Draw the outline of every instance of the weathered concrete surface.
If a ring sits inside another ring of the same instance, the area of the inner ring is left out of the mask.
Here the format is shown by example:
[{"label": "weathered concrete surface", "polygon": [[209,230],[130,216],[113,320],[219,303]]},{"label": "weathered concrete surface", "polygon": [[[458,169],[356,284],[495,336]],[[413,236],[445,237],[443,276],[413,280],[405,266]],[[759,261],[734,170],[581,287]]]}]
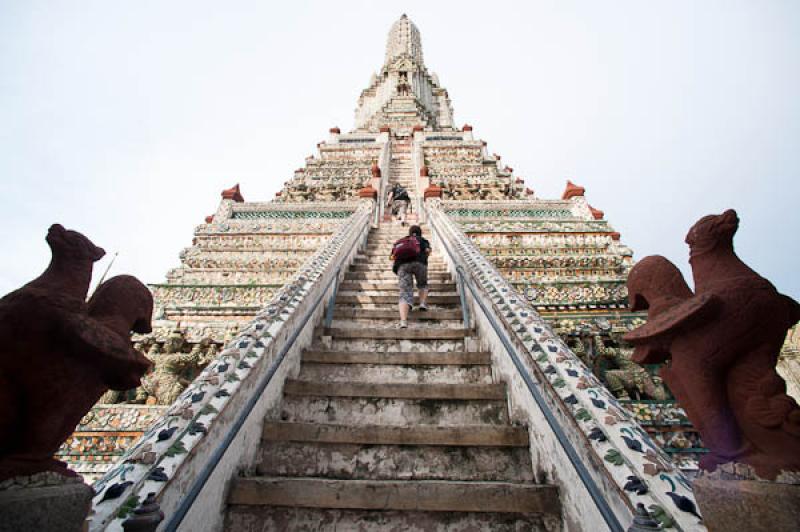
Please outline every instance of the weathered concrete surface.
[{"label": "weathered concrete surface", "polygon": [[[362,303],[383,304],[397,304],[399,295],[387,293],[381,294],[376,291],[371,294],[368,292],[340,292],[336,300],[337,304],[358,304]],[[435,294],[428,296],[428,303],[434,305],[440,305],[457,304],[459,301],[459,296],[455,294],[446,295],[433,293]]]},{"label": "weathered concrete surface", "polygon": [[[397,277],[389,267],[385,270],[380,269],[365,271],[367,270],[348,272],[348,279],[353,280],[363,280],[376,281],[385,280],[397,282]],[[443,281],[445,280],[450,281],[452,278],[449,273],[441,272],[428,272],[429,283],[435,280]]]},{"label": "weathered concrete surface", "polygon": [[78,532],[84,530],[84,523],[91,509],[91,501],[94,493],[91,487],[81,482],[72,482],[62,485],[0,490],[0,532]]},{"label": "weathered concrete surface", "polygon": [[724,480],[712,475],[701,475],[694,481],[693,486],[695,496],[709,531],[714,532],[729,532],[735,530],[761,532],[800,530],[800,485],[765,481],[747,480]]},{"label": "weathered concrete surface", "polygon": [[303,362],[337,364],[343,363],[364,364],[374,364],[387,365],[391,364],[410,365],[491,365],[491,357],[490,353],[476,352],[410,352],[406,353],[398,352],[387,353],[379,352],[361,352],[353,351],[345,352],[323,351],[306,351],[303,355]]},{"label": "weathered concrete surface", "polygon": [[333,336],[339,339],[385,339],[394,341],[401,340],[429,340],[458,339],[463,338],[469,335],[471,331],[461,328],[409,328],[405,329],[389,328],[378,328],[350,327],[348,328],[326,328],[323,333],[328,336]]},{"label": "weathered concrete surface", "polygon": [[311,347],[316,351],[329,349],[333,351],[367,351],[388,353],[393,352],[448,352],[455,351],[462,352],[466,351],[464,340],[429,340],[424,342],[407,339],[403,340],[381,339],[353,339],[333,337],[327,346],[316,343]]},{"label": "weathered concrete surface", "polygon": [[430,399],[461,400],[500,400],[505,399],[505,389],[503,384],[440,384],[374,383],[353,382],[345,383],[330,383],[289,379],[285,383],[284,393],[288,396],[297,395],[306,396],[346,397],[417,399],[423,400]]},{"label": "weathered concrete surface", "polygon": [[532,482],[533,477],[530,454],[526,448],[458,446],[404,445],[376,445],[273,441],[263,443],[258,473],[262,475],[273,476],[306,477],[311,476],[339,479],[497,481]]},{"label": "weathered concrete surface", "polygon": [[420,424],[433,424],[443,426],[452,426],[486,424],[508,424],[508,417],[505,399],[487,401],[396,399],[372,398],[288,396],[284,398],[281,419],[288,421],[296,421],[320,423],[345,423],[357,425],[372,424],[379,424],[395,426],[406,426]]},{"label": "weathered concrete surface", "polygon": [[[380,308],[368,309],[357,307],[337,307],[334,314],[334,319],[342,319],[346,318],[355,319],[390,319],[394,321],[398,320],[398,313],[397,308]],[[460,310],[431,309],[427,312],[412,312],[414,320],[462,320],[462,314]]]},{"label": "weathered concrete surface", "polygon": [[229,500],[230,504],[289,506],[386,510],[490,512],[507,513],[551,513],[559,511],[557,487],[504,482],[406,481],[338,480],[307,478],[255,477],[234,480]]},{"label": "weathered concrete surface", "polygon": [[488,530],[495,532],[533,532],[557,530],[557,520],[536,514],[441,512],[385,511],[274,507],[231,506],[226,521],[226,530],[234,530],[238,532],[257,532],[299,530],[333,530],[367,532],[472,532]]},{"label": "weathered concrete surface", "polygon": [[436,384],[479,383],[488,384],[492,382],[490,367],[477,365],[419,365],[381,364],[325,364],[304,362],[301,371],[300,378],[320,382],[378,382],[384,380],[396,383],[427,383]]},{"label": "weathered concrete surface", "polygon": [[454,427],[448,427],[429,425],[420,425],[408,427],[396,427],[381,425],[367,425],[361,426],[284,422],[265,422],[263,436],[264,441],[300,441],[338,443],[355,443],[373,445],[387,444],[402,445],[484,446],[503,447],[523,447],[527,449],[529,443],[528,432],[524,427],[508,426],[477,425]]}]

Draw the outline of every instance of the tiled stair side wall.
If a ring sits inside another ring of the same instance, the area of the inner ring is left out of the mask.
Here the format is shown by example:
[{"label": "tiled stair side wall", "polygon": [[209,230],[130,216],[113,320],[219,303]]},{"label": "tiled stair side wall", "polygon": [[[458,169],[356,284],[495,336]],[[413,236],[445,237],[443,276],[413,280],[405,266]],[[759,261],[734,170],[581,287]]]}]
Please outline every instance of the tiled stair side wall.
[{"label": "tiled stair side wall", "polygon": [[[368,229],[374,206],[371,200],[361,201],[356,211],[337,232],[251,322],[223,350],[169,409],[95,486],[94,510],[90,530],[122,531],[122,523],[132,509],[150,493],[155,493],[167,516],[171,515],[184,495],[186,487],[204,466],[217,445],[224,437],[262,375],[269,370],[274,358],[286,340],[298,326],[298,322],[335,274],[337,264],[347,265],[355,255]],[[191,529],[213,528],[216,520],[221,520],[224,486],[236,470],[252,466],[260,434],[260,426],[267,411],[281,395],[283,379],[297,370],[299,352],[310,343],[315,323],[320,319],[324,305],[320,304],[284,360],[267,389],[203,489],[183,524]],[[121,492],[112,498],[106,497],[113,491]]]},{"label": "tiled stair side wall", "polygon": [[[563,428],[595,479],[609,497],[616,498],[612,506],[623,524],[630,523],[636,503],[642,503],[651,510],[665,528],[684,530],[706,530],[694,515],[678,508],[668,492],[693,501],[690,482],[658,447],[630,414],[555,333],[529,302],[512,287],[441,208],[441,201],[428,201],[429,220],[446,238],[450,247],[460,258],[473,282],[479,287],[483,301],[487,302],[504,325],[507,333],[524,357],[524,362],[559,419]],[[588,495],[576,480],[565,455],[554,440],[514,367],[508,364],[508,356],[500,344],[489,342],[496,368],[507,380],[511,394],[512,408],[530,427],[534,468],[541,475],[552,475],[547,480],[558,483],[566,513],[573,507],[575,515],[565,515],[565,522],[581,523],[586,513],[592,511],[586,500]],[[482,336],[490,338],[495,334],[479,319],[477,323]],[[474,301],[469,301],[473,315],[481,313]]]}]

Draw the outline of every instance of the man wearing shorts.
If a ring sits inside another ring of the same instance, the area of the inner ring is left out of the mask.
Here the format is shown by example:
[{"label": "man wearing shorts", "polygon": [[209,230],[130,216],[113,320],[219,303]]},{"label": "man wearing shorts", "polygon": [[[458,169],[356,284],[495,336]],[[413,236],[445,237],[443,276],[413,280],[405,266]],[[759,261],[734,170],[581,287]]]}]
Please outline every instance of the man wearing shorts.
[{"label": "man wearing shorts", "polygon": [[401,225],[405,226],[405,219],[410,200],[408,193],[405,188],[398,184],[396,184],[390,189],[387,200],[387,205],[391,210],[392,214],[397,216],[401,222]]},{"label": "man wearing shorts", "polygon": [[409,312],[413,306],[413,292],[415,279],[419,293],[420,311],[427,311],[427,267],[428,257],[431,252],[431,247],[429,241],[422,237],[422,232],[420,226],[414,225],[409,228],[409,235],[417,238],[420,244],[420,252],[418,256],[413,258],[394,261],[393,272],[398,275],[400,292],[399,310],[400,316],[400,328],[407,328],[407,320]]}]

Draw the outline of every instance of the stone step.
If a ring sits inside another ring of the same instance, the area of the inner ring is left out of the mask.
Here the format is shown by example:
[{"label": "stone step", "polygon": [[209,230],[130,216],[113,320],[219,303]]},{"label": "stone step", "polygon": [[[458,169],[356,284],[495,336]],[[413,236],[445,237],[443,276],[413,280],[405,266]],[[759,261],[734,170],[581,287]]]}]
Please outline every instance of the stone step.
[{"label": "stone step", "polygon": [[558,514],[560,508],[557,487],[522,483],[493,482],[340,480],[335,479],[265,477],[235,478],[229,498],[229,504],[354,509],[415,511],[452,512],[462,512],[539,513]]},{"label": "stone step", "polygon": [[[395,331],[399,329],[399,313],[395,309],[396,315],[394,319],[389,318],[372,320],[366,319],[357,319],[339,318],[332,321],[330,327],[338,329],[372,329],[390,331]],[[412,330],[427,330],[448,329],[453,330],[465,327],[463,321],[459,319],[449,320],[426,320],[418,317],[424,313],[412,312],[408,317],[406,328]],[[407,341],[419,341],[412,338]],[[388,305],[392,307],[396,307],[396,305]],[[431,340],[421,340],[426,342]]]},{"label": "stone step", "polygon": [[230,505],[226,516],[225,530],[229,532],[311,531],[402,532],[406,531],[449,532],[457,531],[528,532],[543,532],[561,529],[557,518],[535,514],[475,512],[435,512],[384,510],[354,510],[331,508],[309,508],[299,507]]},{"label": "stone step", "polygon": [[[383,269],[356,271],[349,271],[345,273],[345,281],[351,281],[366,280],[370,281],[393,280],[397,282],[398,276],[392,272],[390,268]],[[452,281],[452,276],[446,272],[428,272],[428,278],[429,282],[436,280],[444,281],[447,280]]]},{"label": "stone step", "polygon": [[466,350],[465,339],[416,340],[410,339],[375,339],[341,338],[326,339],[326,344],[312,344],[311,349],[316,350],[349,351],[372,351],[389,353],[394,352],[462,352]]},{"label": "stone step", "polygon": [[284,395],[289,396],[353,397],[366,398],[434,400],[440,399],[453,401],[462,400],[498,400],[505,399],[505,387],[503,383],[475,384],[388,383],[340,382],[334,383],[310,381],[294,379],[287,379],[284,386]]},{"label": "stone step", "polygon": [[[388,308],[371,308],[349,307],[335,307],[334,312],[334,319],[345,319],[386,320],[399,320],[399,315],[396,307]],[[410,318],[416,321],[463,320],[462,311],[459,309],[448,310],[436,309],[430,309],[425,312],[416,309],[410,314]]]},{"label": "stone step", "polygon": [[419,365],[347,363],[341,364],[308,362],[304,359],[298,376],[299,380],[326,383],[388,383],[397,384],[401,383],[410,384],[492,384],[492,376],[490,367],[479,365]]},{"label": "stone step", "polygon": [[[365,271],[372,272],[370,271],[379,272],[386,272],[393,273],[391,263],[387,263],[382,265],[370,263],[368,264],[352,264],[349,271],[358,272]],[[428,267],[428,274],[434,273],[445,274],[449,273],[443,266],[437,267],[438,266]]]},{"label": "stone step", "polygon": [[347,351],[308,350],[303,353],[301,361],[325,364],[396,364],[409,366],[418,365],[491,365],[491,353],[477,352],[399,352]]},{"label": "stone step", "polygon": [[[373,304],[398,303],[398,294],[376,295],[362,295],[340,294],[337,295],[336,304]],[[433,305],[456,305],[460,303],[458,294],[450,295],[440,295],[434,294],[427,297],[428,304]]]},{"label": "stone step", "polygon": [[477,425],[457,427],[447,427],[424,425],[409,427],[398,427],[379,425],[365,425],[359,426],[324,424],[296,423],[277,421],[265,421],[261,439],[269,441],[286,441],[377,445],[433,445],[453,447],[483,446],[492,447],[518,447],[527,449],[529,444],[528,432],[524,427],[508,426]]},{"label": "stone step", "polygon": [[454,328],[393,328],[337,327],[323,328],[323,335],[332,337],[336,339],[359,339],[392,340],[445,340],[462,339],[472,335],[473,331],[462,327]]},{"label": "stone step", "polygon": [[505,426],[509,424],[506,398],[493,400],[437,399],[416,399],[369,397],[338,397],[311,395],[296,395],[286,394],[283,400],[280,419],[284,421],[320,424],[346,424],[350,426],[378,425],[411,427],[421,425],[435,425],[445,427],[457,427],[467,425],[496,425]]},{"label": "stone step", "polygon": [[534,482],[529,448],[525,447],[454,447],[438,445],[412,445],[364,444],[281,441],[267,441],[262,443],[257,473],[264,476],[329,478],[336,479],[369,480],[438,480],[492,482]]},{"label": "stone step", "polygon": [[[344,281],[339,285],[339,289],[343,291],[391,291],[395,292],[400,288],[396,280],[393,282],[377,282],[355,281]],[[438,283],[429,282],[427,287],[430,292],[456,292],[456,283]]]},{"label": "stone step", "polygon": [[[354,256],[354,263],[366,263],[374,261],[378,261],[390,263],[392,262],[389,254],[387,254],[387,250],[391,251],[391,245],[388,245],[380,251],[370,252]],[[441,256],[433,255],[428,257],[428,266],[446,266],[446,263]]]}]

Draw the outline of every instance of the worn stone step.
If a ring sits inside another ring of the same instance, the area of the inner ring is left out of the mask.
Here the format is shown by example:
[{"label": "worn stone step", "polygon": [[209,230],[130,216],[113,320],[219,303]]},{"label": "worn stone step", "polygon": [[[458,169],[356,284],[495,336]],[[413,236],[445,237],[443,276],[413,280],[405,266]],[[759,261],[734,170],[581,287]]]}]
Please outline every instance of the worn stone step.
[{"label": "worn stone step", "polygon": [[438,445],[451,447],[466,446],[510,447],[528,448],[529,442],[528,430],[523,427],[509,426],[476,425],[453,427],[422,425],[410,427],[399,427],[380,425],[371,425],[357,426],[328,424],[296,423],[280,421],[265,421],[261,439],[272,441],[340,443],[374,445]]},{"label": "worn stone step", "polygon": [[[354,259],[353,264],[366,264],[373,263],[381,265],[387,263],[391,264],[393,261],[387,252],[381,252],[383,253],[372,255],[357,255]],[[429,256],[428,265],[429,268],[436,267],[445,267],[445,263],[443,259]]]},{"label": "worn stone step", "polygon": [[[332,321],[330,327],[334,328],[364,330],[365,329],[376,329],[394,331],[399,330],[399,317],[392,319],[359,319],[337,318]],[[423,313],[413,312],[408,316],[407,329],[413,330],[459,329],[464,327],[463,321],[459,319],[453,320],[426,320],[418,318]]]},{"label": "worn stone step", "polygon": [[280,441],[262,442],[257,470],[258,475],[289,477],[314,477],[362,480],[433,480],[469,481],[528,482],[534,481],[529,448],[525,447],[504,447],[374,444]]},{"label": "worn stone step", "polygon": [[401,340],[426,340],[449,339],[460,339],[471,335],[472,331],[463,327],[455,328],[426,328],[422,329],[408,328],[404,329],[392,328],[364,328],[360,327],[346,328],[324,328],[323,335],[330,336],[339,339],[345,339],[349,338],[358,339],[378,339]]},{"label": "worn stone step", "polygon": [[[382,320],[399,320],[398,309],[394,306],[391,308],[370,308],[348,307],[334,307],[334,319],[351,319]],[[462,320],[462,311],[458,309],[447,310],[443,309],[430,309],[424,312],[417,309],[412,311],[410,315],[410,319],[415,321]]]},{"label": "worn stone step", "polygon": [[446,427],[455,427],[467,425],[500,425],[504,426],[509,424],[506,400],[422,399],[389,398],[371,397],[338,397],[311,395],[286,395],[282,401],[281,420],[290,422],[346,424],[352,426],[379,425],[411,427],[421,425],[434,425]]},{"label": "worn stone step", "polygon": [[[402,236],[384,243],[370,243],[363,249],[362,255],[373,256],[377,256],[388,255],[392,248],[394,243],[401,238],[402,238],[408,235],[402,235]],[[443,256],[436,251],[432,251],[431,255],[435,258]]]},{"label": "worn stone step", "polygon": [[[342,282],[339,286],[339,290],[346,291],[392,291],[396,292],[400,288],[398,283],[395,279],[395,282],[377,282],[355,281],[348,281]],[[455,283],[428,282],[428,289],[432,292],[456,292],[456,287]]]},{"label": "worn stone step", "polygon": [[403,532],[409,531],[446,532],[488,531],[497,532],[542,532],[560,529],[557,518],[536,514],[473,512],[432,512],[385,510],[351,510],[345,509],[231,505],[226,515],[225,530],[229,532],[312,531]]},{"label": "worn stone step", "polygon": [[[388,262],[386,264],[366,263],[368,264],[355,263],[351,264],[350,271],[358,272],[365,271],[379,271],[377,272],[386,271],[392,274],[392,264]],[[448,273],[448,270],[443,266],[428,266],[428,273]]]},{"label": "worn stone step", "polygon": [[229,498],[229,504],[384,510],[454,512],[467,512],[536,513],[558,514],[560,510],[557,487],[523,483],[491,482],[343,480],[310,478],[253,477],[234,479]]},{"label": "worn stone step", "polygon": [[356,364],[350,363],[340,364],[307,362],[304,358],[298,378],[299,380],[329,383],[345,382],[343,383],[384,383],[471,384],[488,384],[492,383],[491,371],[489,366],[474,365],[424,365],[418,364],[412,365],[390,364]]},{"label": "worn stone step", "polygon": [[436,384],[369,382],[341,382],[333,383],[291,379],[286,379],[284,387],[284,395],[335,397],[365,397],[369,398],[455,400],[496,400],[505,399],[505,386],[501,383],[477,384]]},{"label": "worn stone step", "polygon": [[432,351],[443,352],[462,352],[466,350],[465,339],[438,339],[434,340],[390,339],[335,338],[326,339],[324,347],[319,343],[312,344],[311,348],[315,350],[326,349],[334,351],[371,351],[388,353],[393,352],[428,352]]},{"label": "worn stone step", "polygon": [[302,361],[324,364],[373,364],[426,365],[491,365],[491,354],[484,352],[393,352],[389,353],[369,351],[324,351],[311,350],[303,352]]},{"label": "worn stone step", "polygon": [[[345,281],[367,280],[372,281],[382,281],[391,280],[397,282],[398,276],[391,271],[391,267],[384,270],[360,271],[349,271],[345,273]],[[452,280],[452,276],[446,272],[428,272],[428,278],[429,282],[437,281]]]},{"label": "worn stone step", "polygon": [[[360,295],[345,293],[346,294],[338,293],[336,300],[336,304],[373,304],[398,303],[398,293],[391,293],[383,295]],[[446,295],[433,294],[427,297],[428,305],[458,305],[460,301],[458,294]],[[415,302],[417,299],[417,291],[415,288]]]}]

